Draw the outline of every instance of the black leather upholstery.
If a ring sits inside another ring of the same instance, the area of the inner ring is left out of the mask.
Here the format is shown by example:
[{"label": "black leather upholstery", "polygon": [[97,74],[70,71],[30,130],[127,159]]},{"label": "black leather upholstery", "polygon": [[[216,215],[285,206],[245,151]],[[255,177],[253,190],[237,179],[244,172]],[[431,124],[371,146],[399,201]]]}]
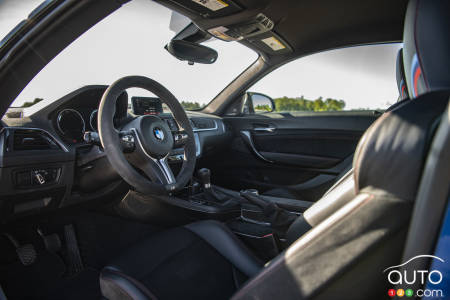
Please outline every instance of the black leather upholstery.
[{"label": "black leather upholstery", "polygon": [[446,0],[419,0],[417,1],[410,1],[406,15],[404,33],[404,45],[403,49],[405,73],[409,95],[414,98],[426,92],[441,90],[446,90],[450,85],[450,74],[449,70],[450,60],[450,42],[449,38],[450,26],[450,1]]},{"label": "black leather upholstery", "polygon": [[144,285],[132,277],[128,275],[113,267],[108,266],[103,269],[101,273],[100,279],[100,283],[101,289],[103,296],[109,299],[121,299],[140,300],[157,299],[155,295],[148,290]]},{"label": "black leather upholstery", "polygon": [[257,274],[261,270],[262,263],[255,259],[253,255],[230,230],[230,229],[221,223],[213,221],[204,221],[202,222],[198,222],[186,225],[185,227],[193,232],[212,246],[238,269],[248,277],[251,277]]},{"label": "black leather upholstery", "polygon": [[[267,191],[263,193],[263,195],[276,197],[280,197],[290,199],[296,199],[300,200],[314,202],[321,198],[319,197],[318,197],[314,199],[310,199],[310,197],[307,197],[300,192],[295,191],[295,186],[292,186],[288,188],[276,188],[268,190]],[[325,191],[324,195],[332,190],[335,186],[352,168],[352,166],[350,162],[336,177],[333,181],[334,182],[332,186],[327,190]]]},{"label": "black leather upholstery", "polygon": [[435,92],[421,97],[425,99],[411,105],[412,100],[400,107],[384,114],[369,128],[359,143],[354,161],[354,168],[355,184],[357,191],[369,186],[382,189],[402,199],[413,201],[415,197],[415,188],[419,182],[423,160],[428,150],[426,145],[432,137],[432,125],[442,113],[448,102],[448,92]]},{"label": "black leather upholstery", "polygon": [[404,68],[403,51],[403,49],[400,49],[397,56],[396,63],[396,75],[397,85],[399,93],[399,97],[398,101],[404,100],[408,98],[409,98],[408,90],[406,84],[406,80]]},{"label": "black leather upholstery", "polygon": [[[347,170],[352,166],[349,166],[345,171],[340,173],[336,178],[336,183],[316,202],[301,216],[292,223],[286,235],[288,245],[292,244],[292,243],[328,216],[348,202],[355,196],[354,192],[347,189],[333,192],[336,187],[340,188],[347,176],[353,176],[353,169]],[[403,63],[403,54],[402,49],[400,49],[397,56],[396,67],[396,76],[399,93],[399,98],[397,102],[389,107],[385,113],[392,111],[403,105],[410,100],[407,89]],[[264,195],[276,195],[294,199],[303,199],[299,195],[287,189],[278,188],[267,191]]]},{"label": "black leather upholstery", "polygon": [[[408,102],[377,120],[364,136],[357,150],[354,167],[358,195],[348,203],[321,223],[314,227],[294,243],[236,294],[232,299],[311,299],[366,299],[368,294],[372,300],[386,298],[386,292],[390,287],[382,271],[387,267],[401,263],[401,256],[416,193],[423,166],[436,124],[449,102],[450,92],[432,92]],[[364,286],[364,289],[354,289],[355,286]]]},{"label": "black leather upholstery", "polygon": [[102,294],[108,299],[228,299],[240,286],[246,279],[256,274],[262,267],[262,263],[251,254],[226,226],[216,221],[202,221],[182,227],[169,230],[149,237],[141,241],[102,270],[100,281]]},{"label": "black leather upholstery", "polygon": [[[449,31],[447,27],[450,17],[449,1],[410,0],[405,25],[405,49],[414,50],[427,56],[422,62],[421,68],[428,69],[423,73],[437,71],[421,84],[420,77],[415,87],[416,94],[424,94],[411,101],[405,100],[398,103],[394,109],[384,114],[368,129],[358,145],[353,165],[356,186],[358,195],[347,204],[299,239],[256,277],[247,283],[232,299],[260,299],[261,300],[277,298],[288,299],[385,299],[387,289],[396,287],[389,286],[383,272],[384,266],[399,264],[412,210],[423,168],[436,127],[442,114],[450,102],[450,92],[448,47],[450,40]],[[426,63],[436,58],[429,52],[434,48],[439,48],[442,43],[442,49],[438,49],[433,53],[446,55],[444,62],[437,70],[434,62],[424,67]],[[407,36],[418,36],[424,40],[441,38],[425,44]],[[409,64],[412,56],[409,52],[405,57],[405,65]],[[434,36],[433,29],[439,32]],[[444,69],[446,74],[439,76]],[[410,69],[405,68],[408,76]]]},{"label": "black leather upholstery", "polygon": [[[407,101],[410,99],[408,89],[406,83],[405,71],[404,68],[403,49],[400,49],[397,56],[396,63],[396,79],[399,93],[399,97],[397,102],[389,107],[386,111],[387,112],[395,109],[399,106],[403,104],[403,101]],[[310,201],[316,201],[319,199],[309,199],[303,196],[301,192],[294,191],[296,190],[291,187],[289,188],[276,188],[268,190],[262,194],[264,195],[280,197],[292,199],[296,199]],[[339,182],[347,172],[351,169],[352,165],[350,164],[342,171],[336,176],[335,183]],[[333,189],[334,184],[324,195]]]},{"label": "black leather upholstery", "polygon": [[[257,269],[258,263],[224,226],[212,221],[196,223],[156,235],[142,241],[102,271],[101,280],[102,295],[110,299],[218,299],[227,299],[237,290],[232,300],[299,299],[385,299],[387,289],[391,287],[382,271],[389,266],[400,264],[405,239],[422,171],[439,118],[449,104],[450,94],[450,84],[448,71],[441,79],[434,75],[427,77],[434,64],[423,64],[431,59],[430,47],[449,47],[448,29],[443,39],[434,44],[424,46],[427,50],[421,51],[424,42],[405,38],[405,49],[416,49],[422,61],[421,66],[425,75],[423,86],[416,83],[416,91],[420,94],[431,89],[441,90],[445,88],[449,90],[428,92],[412,101],[405,101],[378,119],[366,132],[358,145],[354,160],[354,174],[357,195],[349,202],[304,235],[240,288],[241,284]],[[405,35],[414,34],[417,23],[422,24],[426,20],[425,28],[435,29],[450,19],[442,20],[450,11],[447,1],[410,0],[405,25]],[[449,71],[450,65],[447,57],[443,68]],[[405,51],[405,66],[411,58]],[[417,36],[425,39],[421,28]],[[405,67],[407,79],[409,70]],[[437,6],[432,8],[428,2]]]}]

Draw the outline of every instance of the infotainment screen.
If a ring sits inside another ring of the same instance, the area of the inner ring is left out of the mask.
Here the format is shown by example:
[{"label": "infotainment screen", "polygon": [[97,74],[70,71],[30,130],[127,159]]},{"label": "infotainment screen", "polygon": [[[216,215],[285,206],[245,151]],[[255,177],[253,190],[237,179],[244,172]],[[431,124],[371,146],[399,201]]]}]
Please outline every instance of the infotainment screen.
[{"label": "infotainment screen", "polygon": [[163,109],[162,104],[159,98],[155,97],[139,97],[133,96],[131,98],[132,110],[135,115],[158,115],[162,113]]}]

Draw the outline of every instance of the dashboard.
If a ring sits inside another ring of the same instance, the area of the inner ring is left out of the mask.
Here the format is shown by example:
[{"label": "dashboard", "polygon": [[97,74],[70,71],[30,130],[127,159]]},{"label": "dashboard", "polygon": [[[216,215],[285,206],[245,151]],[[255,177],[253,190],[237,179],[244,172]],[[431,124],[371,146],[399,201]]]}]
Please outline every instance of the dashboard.
[{"label": "dashboard", "polygon": [[[94,86],[78,90],[68,95],[68,99],[64,101],[51,112],[49,117],[52,121],[55,130],[65,143],[72,144],[84,144],[83,136],[86,131],[91,131],[98,132],[97,122],[98,108],[104,89]],[[128,102],[128,96],[125,91],[116,102],[116,112],[114,118],[115,125],[119,125],[127,116]]]},{"label": "dashboard", "polygon": [[[57,100],[28,117],[6,118],[0,124],[0,191],[0,217],[6,221],[25,215],[32,214],[106,197],[113,197],[127,192],[129,188],[110,165],[101,147],[84,141],[83,136],[86,131],[97,131],[97,110],[103,94],[107,87],[102,85],[91,85],[79,89]],[[187,112],[194,132],[197,159],[214,152],[230,142],[232,137],[232,130],[227,128],[221,117],[199,112]],[[171,113],[166,111],[158,98],[141,97],[131,98],[131,107],[128,107],[128,96],[125,92],[117,99],[114,125],[119,128],[129,120],[139,115],[156,114],[167,123],[170,129],[175,132],[180,130]],[[180,167],[184,154],[184,149],[172,149],[168,161],[175,174]]]}]

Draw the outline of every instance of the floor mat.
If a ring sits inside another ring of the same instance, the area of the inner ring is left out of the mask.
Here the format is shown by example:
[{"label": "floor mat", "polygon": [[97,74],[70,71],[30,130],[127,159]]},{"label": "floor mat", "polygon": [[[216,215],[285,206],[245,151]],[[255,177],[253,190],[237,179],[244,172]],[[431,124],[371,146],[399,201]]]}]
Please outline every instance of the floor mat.
[{"label": "floor mat", "polygon": [[[15,253],[15,249],[9,241],[4,236],[0,238],[0,282],[8,299],[100,299],[101,295],[99,287],[99,273],[106,263],[143,237],[154,233],[160,229],[147,224],[126,220],[119,217],[105,215],[93,212],[83,212],[83,213],[52,217],[32,223],[23,223],[8,230],[21,244],[29,243],[34,245],[38,254],[35,262],[28,266],[22,265]],[[47,234],[56,233],[63,239],[63,227],[68,224],[74,224],[75,231],[82,259],[85,267],[83,271],[72,276],[68,276],[64,255],[53,253],[46,250],[41,238],[36,231],[38,227]]]}]

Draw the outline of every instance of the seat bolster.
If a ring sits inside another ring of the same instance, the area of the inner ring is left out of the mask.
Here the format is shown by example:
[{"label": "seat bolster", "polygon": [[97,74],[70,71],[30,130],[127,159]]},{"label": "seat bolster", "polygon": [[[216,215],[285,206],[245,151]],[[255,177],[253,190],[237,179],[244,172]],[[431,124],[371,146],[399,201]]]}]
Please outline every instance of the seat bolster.
[{"label": "seat bolster", "polygon": [[101,271],[100,278],[100,286],[102,294],[104,297],[110,300],[128,299],[133,300],[157,300],[156,296],[151,293],[144,285],[135,279],[125,274],[119,270],[113,267],[107,266]]},{"label": "seat bolster", "polygon": [[263,267],[263,263],[253,255],[228,227],[217,221],[208,220],[193,223],[186,225],[184,227],[193,232],[218,251],[223,256],[235,267],[241,272],[249,277],[256,275]]}]

